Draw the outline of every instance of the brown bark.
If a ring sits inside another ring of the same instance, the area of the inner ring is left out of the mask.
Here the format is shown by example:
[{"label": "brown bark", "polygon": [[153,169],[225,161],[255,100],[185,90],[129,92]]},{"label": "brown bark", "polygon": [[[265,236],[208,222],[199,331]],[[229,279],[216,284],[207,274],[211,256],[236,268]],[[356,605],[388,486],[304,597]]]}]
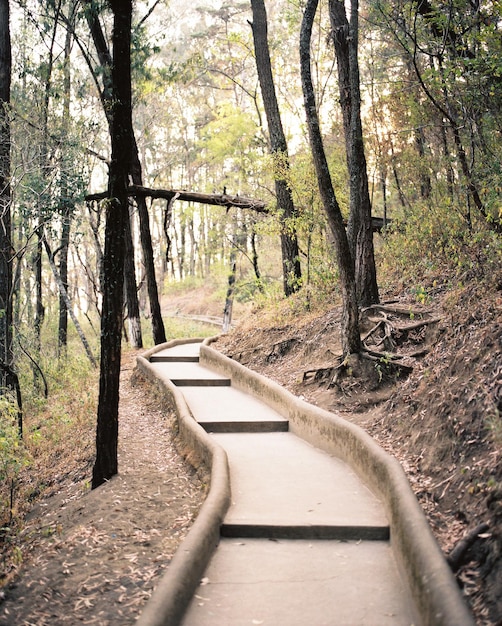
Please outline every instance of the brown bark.
[{"label": "brown bark", "polygon": [[[257,212],[268,213],[269,211],[264,202],[240,196],[231,196],[224,194],[207,194],[177,190],[159,189],[150,188],[139,185],[129,185],[129,195],[138,198],[150,197],[154,199],[166,199],[168,202],[177,200],[200,203],[229,208],[233,207],[253,210]],[[94,194],[90,194],[86,196],[86,201],[97,200],[101,200],[107,197],[107,191]]]},{"label": "brown bark", "polygon": [[113,104],[111,115],[111,135],[112,155],[109,177],[110,196],[107,202],[106,210],[105,248],[103,260],[104,283],[103,288],[103,305],[101,325],[101,357],[99,395],[96,437],[96,458],[93,469],[92,487],[96,488],[118,472],[117,448],[118,444],[118,417],[123,299],[124,259],[125,251],[124,238],[128,215],[128,192],[127,187],[132,147],[132,109],[130,47],[132,12],[132,0],[109,0],[114,15],[113,38],[113,59],[112,70]]},{"label": "brown bark", "polygon": [[312,26],[317,8],[318,0],[307,0],[300,35],[300,55],[302,84],[310,143],[321,198],[334,239],[336,254],[340,275],[340,283],[343,305],[341,324],[341,344],[344,355],[361,352],[361,345],[359,326],[359,318],[355,279],[354,263],[343,221],[341,212],[332,183],[321,135],[311,74],[310,61],[310,45]]},{"label": "brown bark", "polygon": [[[11,48],[9,18],[9,0],[0,0],[0,313],[0,361],[10,368],[12,361],[12,302],[11,298],[12,282],[12,265],[13,253],[11,241],[11,202],[10,179],[10,144],[11,140],[9,112],[11,80]],[[2,375],[2,383],[6,383],[6,376]]]},{"label": "brown bark", "polygon": [[356,290],[359,302],[363,307],[378,302],[379,298],[374,255],[371,209],[360,109],[360,85],[358,55],[358,0],[352,0],[350,22],[347,18],[344,3],[339,0],[330,0],[329,7],[338,72],[340,100],[343,122],[348,169],[350,180],[350,211],[347,229],[348,237],[355,265]]},{"label": "brown bark", "polygon": [[298,216],[293,200],[292,194],[285,175],[289,169],[289,161],[287,143],[283,128],[277,99],[272,71],[268,41],[268,27],[266,10],[264,0],[251,0],[253,18],[252,29],[257,70],[269,132],[271,153],[276,159],[275,186],[278,209],[282,226],[281,233],[281,241],[283,272],[283,284],[285,296],[289,296],[301,287],[301,269],[296,229],[293,220]]},{"label": "brown bark", "polygon": [[[164,326],[162,318],[155,272],[155,266],[147,206],[144,199],[144,195],[138,194],[138,212],[140,223],[140,239],[142,247],[148,293],[149,297],[153,336],[155,344],[164,343],[166,339]],[[101,94],[101,99],[103,103],[103,108],[110,124],[111,96],[111,85],[110,78],[111,58],[107,43],[96,12],[91,8],[89,0],[85,0],[89,8],[86,14],[89,27],[103,72],[103,88]],[[130,173],[134,184],[142,187],[142,169],[137,145],[132,127],[131,128],[131,169]],[[102,197],[94,197],[95,200],[105,198],[107,194]]]}]

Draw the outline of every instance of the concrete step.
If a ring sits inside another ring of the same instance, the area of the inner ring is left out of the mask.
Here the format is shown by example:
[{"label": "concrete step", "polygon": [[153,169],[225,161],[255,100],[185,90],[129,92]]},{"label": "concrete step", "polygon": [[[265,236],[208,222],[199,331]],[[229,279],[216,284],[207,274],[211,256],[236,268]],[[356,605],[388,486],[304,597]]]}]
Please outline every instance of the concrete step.
[{"label": "concrete step", "polygon": [[228,456],[231,480],[232,504],[224,520],[225,524],[293,526],[367,527],[388,528],[388,523],[381,503],[345,463],[316,448],[290,433],[212,434],[215,439],[225,450]]},{"label": "concrete step", "polygon": [[251,538],[274,539],[301,539],[318,540],[335,539],[345,541],[388,541],[390,537],[389,525],[371,526],[357,526],[313,525],[285,525],[224,523],[221,527],[221,536],[229,538]]},{"label": "concrete step", "polygon": [[167,355],[169,354],[157,356],[155,354],[151,356],[150,360],[152,363],[171,362],[190,362],[199,363],[199,356],[185,356]]},{"label": "concrete step", "polygon": [[412,601],[401,579],[389,545],[385,542],[324,541],[247,539],[239,540],[223,538],[220,543],[198,588],[183,621],[183,626],[248,626],[254,624],[268,626],[394,626],[409,626],[417,623]]},{"label": "concrete step", "polygon": [[283,417],[264,403],[232,387],[223,389],[219,387],[205,388],[199,388],[192,387],[183,390],[184,397],[195,419],[209,432],[261,432],[288,431],[288,420]]},{"label": "concrete step", "polygon": [[151,362],[167,357],[171,358],[176,357],[199,357],[201,342],[194,342],[190,343],[186,343],[159,350],[150,357]]},{"label": "concrete step", "polygon": [[152,363],[153,366],[160,379],[170,380],[174,385],[182,387],[191,386],[201,387],[214,386],[230,386],[231,380],[203,367],[198,362],[187,362],[186,361],[165,361]]}]

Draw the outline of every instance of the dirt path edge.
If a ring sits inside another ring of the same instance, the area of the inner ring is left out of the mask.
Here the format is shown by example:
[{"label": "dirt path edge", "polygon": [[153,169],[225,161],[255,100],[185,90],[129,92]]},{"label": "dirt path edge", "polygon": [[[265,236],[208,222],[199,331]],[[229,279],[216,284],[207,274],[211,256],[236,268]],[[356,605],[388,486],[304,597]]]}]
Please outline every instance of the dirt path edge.
[{"label": "dirt path edge", "polygon": [[174,340],[157,346],[137,358],[137,366],[140,372],[157,385],[162,393],[173,400],[178,420],[179,436],[189,455],[191,463],[198,467],[204,466],[210,470],[210,484],[208,494],[195,521],[183,542],[176,552],[169,566],[138,619],[137,626],[161,626],[168,624],[175,626],[180,623],[198,584],[220,539],[220,527],[231,502],[229,473],[227,455],[195,421],[190,412],[183,396],[169,380],[160,380],[149,361],[150,357],[157,351],[185,343],[200,342],[200,338],[193,340]]}]

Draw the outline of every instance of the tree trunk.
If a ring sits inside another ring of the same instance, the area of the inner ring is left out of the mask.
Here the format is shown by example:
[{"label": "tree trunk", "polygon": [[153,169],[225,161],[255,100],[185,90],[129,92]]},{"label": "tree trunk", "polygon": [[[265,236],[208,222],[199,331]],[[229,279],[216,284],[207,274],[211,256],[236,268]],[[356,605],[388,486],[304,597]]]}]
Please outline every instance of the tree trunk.
[{"label": "tree trunk", "polygon": [[358,0],[352,0],[350,22],[347,20],[344,3],[339,0],[330,0],[329,7],[338,70],[340,99],[344,130],[347,160],[350,182],[350,211],[347,229],[349,243],[354,260],[357,296],[360,305],[367,306],[379,302],[379,298],[374,257],[373,234],[370,199],[360,111],[360,85],[358,55]]},{"label": "tree trunk", "polygon": [[[162,318],[155,272],[155,268],[149,221],[149,217],[145,197],[138,197],[137,201],[140,226],[140,239],[143,253],[152,324],[152,331],[155,344],[164,343],[166,339],[164,326]],[[103,76],[103,90],[101,97],[105,113],[110,124],[110,115],[111,105],[109,76],[111,63],[110,53],[96,11],[89,0],[85,0],[88,7],[86,14],[87,20],[101,65],[104,69]],[[131,141],[131,177],[134,185],[142,186],[142,169],[138,149],[133,130],[131,127],[132,136]]]},{"label": "tree trunk", "polygon": [[[45,308],[43,304],[42,273],[42,220],[39,216],[39,224],[36,230],[36,246],[33,258],[33,263],[35,270],[35,295],[36,299],[35,310],[34,328],[35,334],[35,350],[38,358],[41,347],[41,330],[45,314]],[[38,377],[38,370],[34,370],[34,380],[36,386]],[[38,210],[41,211],[40,205]]]},{"label": "tree trunk", "polygon": [[297,215],[287,177],[289,170],[289,160],[287,144],[283,128],[277,100],[271,65],[268,41],[268,30],[266,10],[264,0],[251,0],[253,19],[252,28],[257,71],[268,125],[270,140],[270,147],[274,160],[275,173],[274,173],[277,202],[282,227],[281,234],[281,242],[283,273],[283,284],[285,296],[289,296],[301,287],[301,268],[296,229],[294,220]]},{"label": "tree trunk", "polygon": [[103,261],[104,280],[103,291],[103,308],[101,322],[101,351],[100,378],[96,438],[96,457],[93,469],[92,487],[96,488],[117,473],[119,387],[120,377],[124,267],[124,238],[128,215],[128,194],[127,189],[132,149],[132,109],[130,44],[131,40],[132,0],[110,0],[114,18],[113,31],[113,58],[112,69],[113,103],[111,114],[111,135],[112,157],[110,167],[110,197],[107,203],[104,256]]},{"label": "tree trunk", "polygon": [[[10,368],[13,359],[12,350],[12,270],[13,250],[11,240],[10,150],[11,144],[10,117],[11,59],[11,49],[8,0],[0,0],[0,360],[5,366]],[[6,370],[2,370],[1,380],[1,387],[5,387],[7,380]]]},{"label": "tree trunk", "polygon": [[141,349],[143,346],[138,295],[134,257],[134,249],[132,235],[132,212],[129,210],[125,233],[125,261],[124,268],[125,294],[127,309],[127,317],[129,325],[129,336],[130,345],[136,349]]},{"label": "tree trunk", "polygon": [[255,224],[252,225],[250,239],[252,255],[252,262],[257,285],[258,289],[261,293],[264,293],[264,288],[259,267],[257,246],[256,245],[256,237]]},{"label": "tree trunk", "polygon": [[232,238],[232,245],[230,253],[230,273],[228,279],[228,285],[224,309],[222,332],[224,333],[228,333],[231,326],[233,303],[234,293],[236,278],[236,248],[237,236],[235,233]]},{"label": "tree trunk", "polygon": [[[62,215],[62,222],[61,239],[59,255],[59,274],[61,281],[66,293],[68,292],[68,254],[70,238],[71,215],[71,211],[70,207],[64,207]],[[67,302],[60,291],[59,298],[59,315],[58,338],[58,346],[60,353],[67,347],[68,315]]]},{"label": "tree trunk", "polygon": [[345,229],[341,212],[332,183],[321,135],[311,74],[310,59],[310,46],[312,27],[319,0],[307,0],[300,33],[300,56],[302,85],[310,144],[321,198],[334,239],[336,254],[340,275],[340,283],[343,305],[341,325],[341,342],[343,353],[346,355],[361,352],[361,342],[359,328],[359,316],[356,289],[354,263]]},{"label": "tree trunk", "polygon": [[[66,183],[63,183],[61,190],[61,236],[59,256],[59,275],[63,285],[66,295],[68,291],[68,255],[70,239],[71,223],[72,215],[74,207],[69,204],[69,196]],[[63,133],[67,135],[70,129],[70,111],[71,89],[70,58],[73,28],[68,28],[66,32],[64,54],[63,79],[63,117],[62,121]],[[67,303],[62,292],[59,293],[59,315],[58,338],[58,348],[60,353],[66,348],[67,344],[68,316]],[[68,15],[74,16],[73,5]]]},{"label": "tree trunk", "polygon": [[[157,345],[166,341],[165,329],[162,317],[156,277],[155,272],[155,266],[148,211],[145,197],[137,197],[137,201],[140,229],[140,238],[142,249],[146,275],[147,289],[149,298],[152,329],[154,344]],[[132,141],[133,146],[131,175],[134,184],[140,186],[143,184],[142,177],[142,170],[137,145],[133,134]]]}]

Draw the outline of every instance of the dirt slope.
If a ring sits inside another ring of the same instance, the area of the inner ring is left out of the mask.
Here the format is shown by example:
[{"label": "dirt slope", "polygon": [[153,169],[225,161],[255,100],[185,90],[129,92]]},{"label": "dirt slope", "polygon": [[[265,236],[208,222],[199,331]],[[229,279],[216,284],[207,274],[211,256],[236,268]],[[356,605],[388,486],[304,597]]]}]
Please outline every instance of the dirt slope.
[{"label": "dirt slope", "polygon": [[[339,352],[339,310],[334,308],[317,315],[278,310],[273,320],[263,321],[259,314],[252,315],[234,331],[218,340],[216,347],[247,366],[274,379],[295,393],[362,426],[402,463],[417,496],[425,510],[437,539],[445,554],[449,554],[467,532],[486,522],[488,527],[477,528],[477,539],[462,556],[456,570],[457,578],[480,625],[502,625],[502,422],[501,417],[502,393],[502,299],[499,291],[485,291],[473,285],[468,289],[438,293],[430,303],[420,306],[412,299],[401,298],[388,307],[411,312],[407,324],[418,327],[393,343],[395,350],[402,353],[424,355],[405,358],[414,367],[410,374],[386,372],[378,361],[371,366],[375,375],[361,379],[357,370],[330,387],[337,371],[324,370],[325,379],[317,381],[310,371],[334,366]],[[422,326],[414,323],[418,318],[432,321]],[[384,313],[392,321],[392,314]]]}]

